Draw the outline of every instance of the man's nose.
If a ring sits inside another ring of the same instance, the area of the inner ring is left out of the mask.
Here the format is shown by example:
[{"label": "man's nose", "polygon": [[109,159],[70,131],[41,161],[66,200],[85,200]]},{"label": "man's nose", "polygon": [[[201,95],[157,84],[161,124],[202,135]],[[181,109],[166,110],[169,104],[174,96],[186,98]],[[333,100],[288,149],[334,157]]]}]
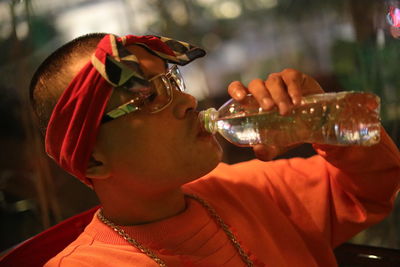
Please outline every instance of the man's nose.
[{"label": "man's nose", "polygon": [[197,99],[193,96],[187,93],[179,91],[174,91],[173,111],[176,118],[181,119],[185,118],[185,117],[188,113],[196,110],[198,104]]}]

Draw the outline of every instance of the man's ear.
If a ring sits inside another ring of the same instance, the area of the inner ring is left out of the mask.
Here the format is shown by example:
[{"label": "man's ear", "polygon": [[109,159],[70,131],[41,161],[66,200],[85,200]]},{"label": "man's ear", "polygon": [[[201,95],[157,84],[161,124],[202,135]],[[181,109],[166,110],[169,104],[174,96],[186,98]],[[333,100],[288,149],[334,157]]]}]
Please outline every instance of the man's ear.
[{"label": "man's ear", "polygon": [[106,179],[111,176],[111,173],[107,163],[105,159],[100,155],[94,152],[91,156],[88,165],[86,172],[86,177],[87,177],[91,179]]}]

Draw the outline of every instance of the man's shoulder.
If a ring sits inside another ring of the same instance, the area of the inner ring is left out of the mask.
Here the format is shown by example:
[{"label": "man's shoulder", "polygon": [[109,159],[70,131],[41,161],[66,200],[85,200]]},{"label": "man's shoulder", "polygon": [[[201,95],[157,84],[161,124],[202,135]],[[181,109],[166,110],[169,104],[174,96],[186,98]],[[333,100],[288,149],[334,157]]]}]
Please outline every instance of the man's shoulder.
[{"label": "man's shoulder", "polygon": [[68,267],[105,266],[125,266],[124,262],[127,262],[131,264],[140,263],[147,260],[144,254],[139,252],[135,248],[128,244],[124,245],[120,245],[98,241],[92,236],[84,232],[80,236],[57,255],[48,261],[44,266],[47,267],[52,267],[57,266]]},{"label": "man's shoulder", "polygon": [[47,262],[44,266],[82,266],[88,266],[85,261],[81,259],[81,252],[92,246],[94,241],[92,237],[84,232],[79,235],[77,239],[71,243],[60,252],[54,257]]}]

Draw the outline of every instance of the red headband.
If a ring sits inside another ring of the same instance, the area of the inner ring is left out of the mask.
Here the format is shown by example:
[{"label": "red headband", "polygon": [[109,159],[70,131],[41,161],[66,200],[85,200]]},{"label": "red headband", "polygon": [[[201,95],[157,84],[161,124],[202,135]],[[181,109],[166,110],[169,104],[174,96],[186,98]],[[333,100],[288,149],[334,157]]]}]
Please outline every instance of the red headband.
[{"label": "red headband", "polygon": [[197,58],[205,55],[204,50],[186,43],[164,37],[150,36],[138,36],[130,35],[119,38],[113,35],[106,35],[99,43],[93,55],[92,60],[85,65],[75,77],[60,97],[53,111],[47,128],[45,142],[46,152],[64,169],[91,187],[91,182],[86,176],[86,170],[96,139],[102,117],[113,88],[124,84],[129,81],[137,86],[148,83],[143,77],[142,71],[136,57],[124,47],[130,45],[140,45],[164,60],[175,64],[184,65]]}]

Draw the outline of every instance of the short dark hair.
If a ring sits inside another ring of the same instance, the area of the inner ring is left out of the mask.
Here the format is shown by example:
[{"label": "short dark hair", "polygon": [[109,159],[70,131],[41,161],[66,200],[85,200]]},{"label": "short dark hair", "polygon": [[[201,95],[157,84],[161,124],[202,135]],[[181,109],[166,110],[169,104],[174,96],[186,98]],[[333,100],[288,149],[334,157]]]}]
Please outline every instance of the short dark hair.
[{"label": "short dark hair", "polygon": [[71,73],[68,68],[70,66],[79,58],[88,57],[93,53],[98,43],[107,33],[92,33],[81,36],[65,44],[56,50],[43,61],[37,69],[32,78],[29,89],[30,91],[30,100],[33,110],[37,116],[39,128],[44,137],[46,131],[47,125],[53,110],[60,96],[72,80],[76,73]]}]

